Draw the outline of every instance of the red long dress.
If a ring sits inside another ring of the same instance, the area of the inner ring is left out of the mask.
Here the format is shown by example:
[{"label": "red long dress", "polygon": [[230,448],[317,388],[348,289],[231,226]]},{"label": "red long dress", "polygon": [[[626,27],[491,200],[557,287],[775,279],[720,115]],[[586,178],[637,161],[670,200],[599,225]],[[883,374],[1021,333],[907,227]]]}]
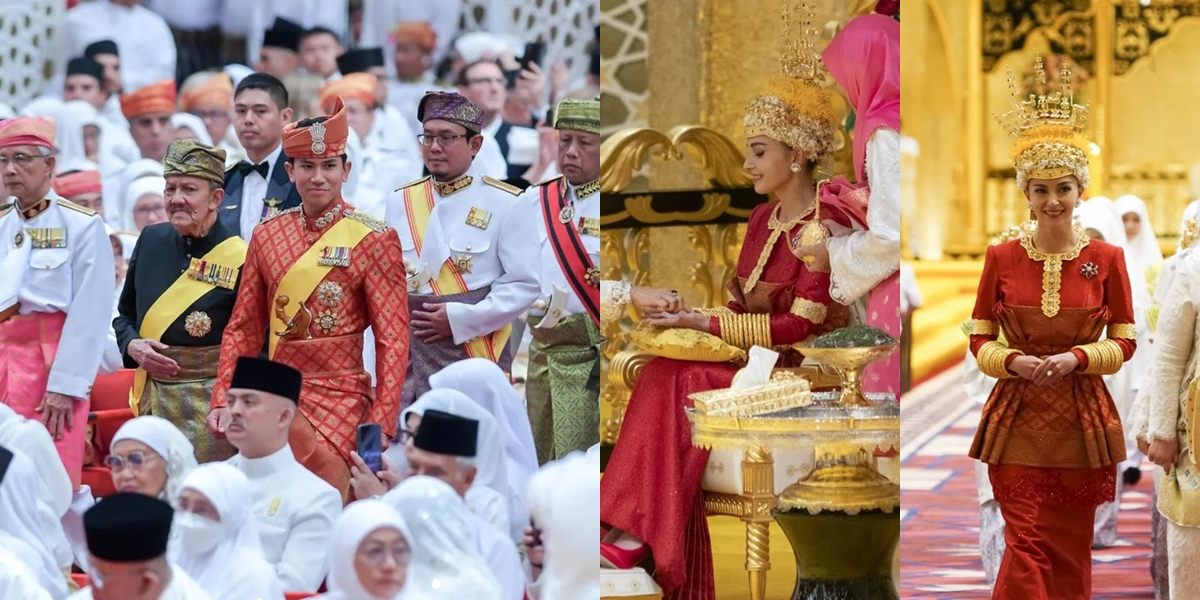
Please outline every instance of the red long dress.
[{"label": "red long dress", "polygon": [[[1010,373],[1001,377],[986,404],[969,456],[989,464],[989,474],[1005,523],[1006,549],[993,593],[993,599],[1072,600],[1091,598],[1091,547],[1095,507],[1115,498],[1115,465],[1126,458],[1122,427],[1112,399],[1101,378],[1101,371],[1114,371],[1132,356],[1136,345],[1130,286],[1121,248],[1099,241],[1089,240],[1078,230],[1079,244],[1070,252],[1050,256],[1037,251],[1028,237],[989,247],[973,314],[971,348],[987,373],[986,357],[1002,328],[1010,348],[1041,358],[1071,350],[1080,361],[1080,367],[1070,375],[1044,388]],[[1085,347],[1095,356],[1102,344],[1109,352],[1108,366],[1091,365]],[[1016,355],[1001,359],[1006,367]],[[1107,329],[1108,341],[1098,342]]]},{"label": "red long dress", "polygon": [[[729,387],[739,366],[729,363],[688,362],[658,358],[647,364],[636,384],[622,426],[619,444],[615,447],[601,483],[601,521],[647,542],[656,562],[656,578],[668,600],[711,600],[715,598],[711,550],[704,504],[699,489],[709,452],[692,446],[690,426],[683,409],[690,405],[689,394]],[[737,268],[737,279],[728,285],[734,299],[727,307],[737,313],[769,313],[772,345],[786,346],[846,325],[849,316],[846,307],[830,300],[830,273],[811,272],[790,250],[804,223],[799,223],[784,233],[774,245],[757,284],[748,294],[742,291],[771,235],[769,223],[777,203],[761,204],[752,212]],[[849,227],[850,221],[841,211],[821,203],[821,220]],[[780,361],[798,365],[800,356],[791,350]],[[711,332],[720,335],[716,317],[711,318]]]}]

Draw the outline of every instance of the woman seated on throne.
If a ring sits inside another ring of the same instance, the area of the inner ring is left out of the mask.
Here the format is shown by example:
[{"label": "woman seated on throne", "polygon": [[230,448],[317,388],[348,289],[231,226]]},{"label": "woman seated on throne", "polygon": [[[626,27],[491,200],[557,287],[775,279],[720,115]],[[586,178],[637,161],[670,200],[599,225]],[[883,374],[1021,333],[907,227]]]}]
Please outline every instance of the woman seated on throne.
[{"label": "woman seated on throne", "polygon": [[[752,101],[744,120],[748,153],[743,167],[752,175],[756,193],[775,197],[752,212],[737,267],[737,275],[727,286],[733,300],[719,311],[686,310],[649,315],[645,323],[663,327],[689,328],[721,337],[725,342],[746,349],[756,345],[783,351],[779,366],[798,366],[803,357],[789,346],[849,324],[849,309],[830,299],[831,273],[811,267],[799,249],[851,231],[852,222],[845,209],[820,201],[814,171],[831,156],[837,124],[829,91],[816,84],[811,67],[808,78],[799,77],[800,69],[785,69],[768,93]],[[692,447],[690,427],[684,411],[693,393],[729,387],[739,366],[732,363],[694,362],[657,358],[647,363],[632,393],[618,444],[611,457],[601,487],[601,521],[610,527],[601,546],[602,564],[611,568],[630,568],[653,554],[659,582],[668,598],[711,599],[715,596],[709,536],[700,485],[709,452]]]}]

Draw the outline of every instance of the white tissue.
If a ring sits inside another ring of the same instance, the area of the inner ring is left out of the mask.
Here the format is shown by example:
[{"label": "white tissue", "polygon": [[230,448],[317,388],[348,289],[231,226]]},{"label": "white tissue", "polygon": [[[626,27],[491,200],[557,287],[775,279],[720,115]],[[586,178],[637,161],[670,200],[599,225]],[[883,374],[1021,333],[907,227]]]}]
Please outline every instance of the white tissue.
[{"label": "white tissue", "polygon": [[736,373],[730,389],[744,389],[767,384],[770,380],[772,372],[781,354],[763,347],[755,346],[749,350],[749,358],[747,366]]}]

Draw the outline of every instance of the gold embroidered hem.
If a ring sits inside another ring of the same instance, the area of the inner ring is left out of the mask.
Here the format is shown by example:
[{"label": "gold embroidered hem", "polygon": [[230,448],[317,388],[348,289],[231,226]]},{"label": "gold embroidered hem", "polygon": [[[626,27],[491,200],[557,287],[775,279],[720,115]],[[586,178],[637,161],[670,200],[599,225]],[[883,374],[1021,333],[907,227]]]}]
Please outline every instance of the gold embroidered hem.
[{"label": "gold embroidered hem", "polygon": [[1062,263],[1077,258],[1083,248],[1087,246],[1090,240],[1083,232],[1082,228],[1077,225],[1072,229],[1076,239],[1074,246],[1066,252],[1057,254],[1044,253],[1033,246],[1033,236],[1028,236],[1020,238],[1020,243],[1027,253],[1030,259],[1039,262],[1044,262],[1043,271],[1043,280],[1042,311],[1045,316],[1050,317],[1057,315],[1061,307],[1061,300],[1060,296]]},{"label": "gold embroidered hem", "polygon": [[1116,324],[1109,324],[1107,330],[1107,337],[1110,339],[1117,338],[1132,339],[1136,339],[1137,335],[1136,325],[1129,323],[1118,323]]},{"label": "gold embroidered hem", "polygon": [[977,353],[976,359],[980,369],[984,374],[997,379],[1009,379],[1017,377],[1008,371],[1006,364],[1008,356],[1015,354],[1023,354],[1022,352],[1010,348],[998,342],[992,341],[984,344]]},{"label": "gold embroidered hem", "polygon": [[821,324],[825,321],[827,309],[826,305],[814,302],[804,298],[796,298],[791,308],[792,314],[806,319],[815,325]]},{"label": "gold embroidered hem", "polygon": [[1119,345],[1110,339],[1074,347],[1084,352],[1088,359],[1087,367],[1079,372],[1085,374],[1093,374],[1104,375],[1115,374],[1124,365],[1124,355]]},{"label": "gold embroidered hem", "polygon": [[999,335],[999,327],[997,322],[993,320],[972,319],[968,322],[970,326],[969,331],[969,335]]},{"label": "gold embroidered hem", "polygon": [[731,345],[739,348],[746,349],[756,346],[771,348],[770,315],[765,313],[737,314],[727,314],[717,315],[721,331],[721,339]]}]

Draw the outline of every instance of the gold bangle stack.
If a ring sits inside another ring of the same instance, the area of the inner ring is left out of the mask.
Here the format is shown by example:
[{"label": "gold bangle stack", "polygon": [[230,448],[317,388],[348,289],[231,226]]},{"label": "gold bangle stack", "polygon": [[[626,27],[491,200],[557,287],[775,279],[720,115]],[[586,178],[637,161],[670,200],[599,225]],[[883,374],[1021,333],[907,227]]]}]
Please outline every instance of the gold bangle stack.
[{"label": "gold bangle stack", "polygon": [[770,315],[757,313],[749,314],[735,314],[731,312],[717,315],[723,341],[733,346],[747,350],[753,346],[771,347],[770,322]]},{"label": "gold bangle stack", "polygon": [[1110,339],[1120,338],[1127,339],[1137,339],[1137,333],[1136,325],[1127,323],[1108,324],[1107,331],[1107,337]]},{"label": "gold bangle stack", "polygon": [[1010,348],[996,341],[991,341],[984,344],[977,352],[976,360],[980,369],[984,374],[997,379],[1006,379],[1015,377],[1015,375],[1009,372],[1006,365],[1008,356],[1015,354],[1024,354],[1019,351]]},{"label": "gold bangle stack", "polygon": [[1085,374],[1104,375],[1117,373],[1125,362],[1124,354],[1120,346],[1112,340],[1105,340],[1074,347],[1083,351],[1088,359],[1087,367],[1079,372]]}]

